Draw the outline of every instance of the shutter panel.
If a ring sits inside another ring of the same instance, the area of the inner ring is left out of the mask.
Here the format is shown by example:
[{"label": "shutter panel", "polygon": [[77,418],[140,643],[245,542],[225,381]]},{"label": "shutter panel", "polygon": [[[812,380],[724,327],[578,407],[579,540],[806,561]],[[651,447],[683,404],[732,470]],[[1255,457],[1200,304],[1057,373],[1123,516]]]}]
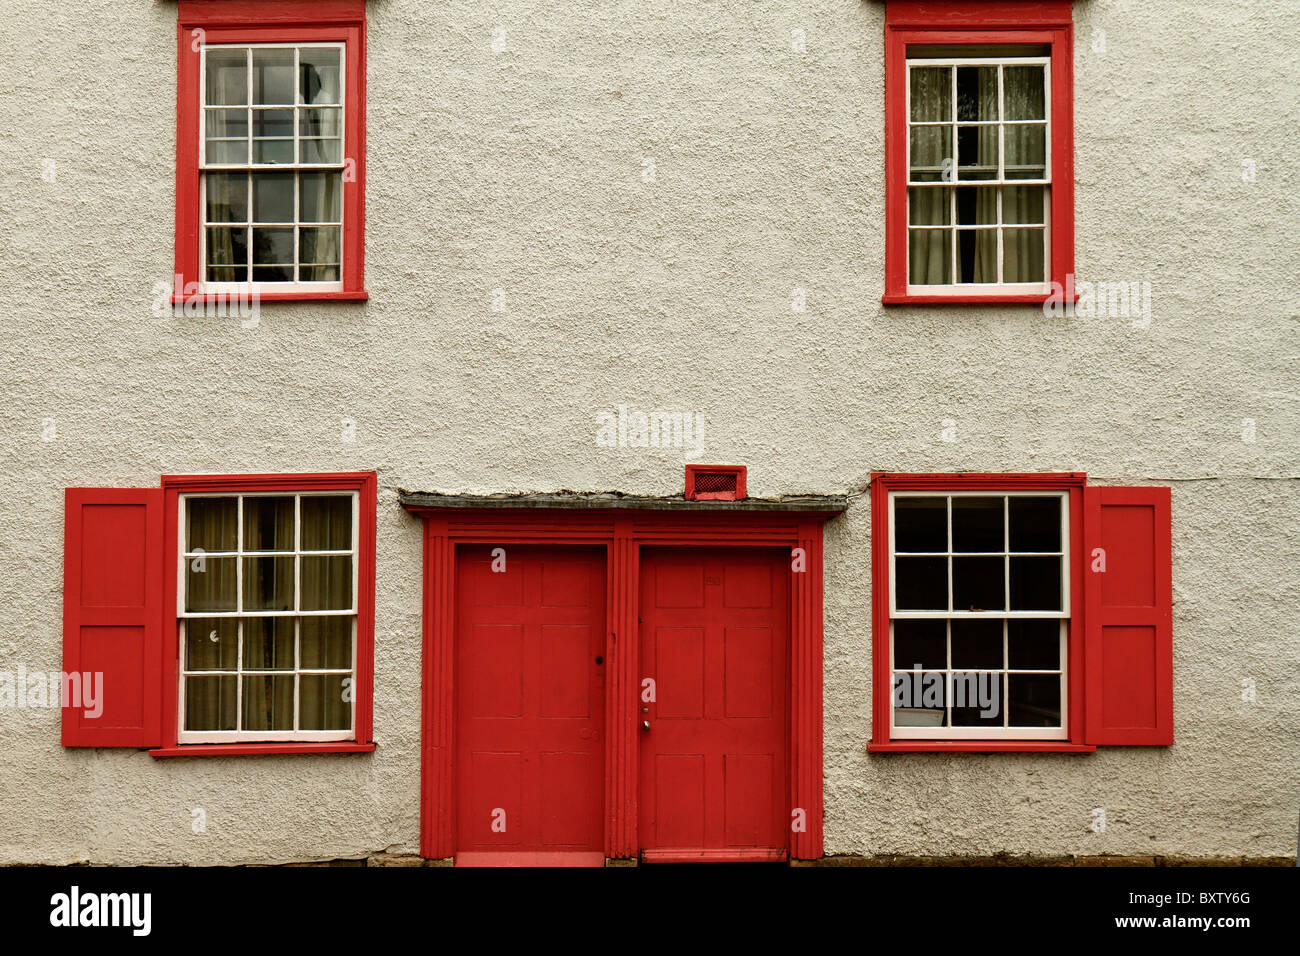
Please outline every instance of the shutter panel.
[{"label": "shutter panel", "polygon": [[1084,502],[1086,741],[1095,745],[1168,745],[1173,744],[1171,590],[1171,493],[1168,487],[1087,487]]},{"label": "shutter panel", "polygon": [[62,742],[64,746],[149,747],[161,746],[162,658],[162,490],[68,488],[65,495],[64,664],[69,695],[62,713]]}]

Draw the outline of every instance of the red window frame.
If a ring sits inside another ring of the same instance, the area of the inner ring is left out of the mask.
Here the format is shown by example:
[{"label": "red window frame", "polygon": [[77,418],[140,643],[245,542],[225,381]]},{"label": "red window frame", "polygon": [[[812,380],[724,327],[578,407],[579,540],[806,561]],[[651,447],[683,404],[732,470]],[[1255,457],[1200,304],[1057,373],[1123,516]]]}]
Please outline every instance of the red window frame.
[{"label": "red window frame", "polygon": [[[1040,303],[1061,296],[1075,298],[1067,279],[1074,269],[1072,13],[1070,0],[992,0],[983,3],[964,0],[887,0],[885,34],[885,99],[886,259],[884,304]],[[919,44],[968,45],[1033,44],[1050,46],[1052,139],[1049,149],[1052,169],[1048,293],[1027,294],[989,293],[934,294],[908,293],[907,82],[907,48]]]},{"label": "red window frame", "polygon": [[[1084,653],[1084,490],[1087,476],[1077,473],[1013,474],[900,474],[878,473],[872,475],[872,531],[873,737],[867,748],[873,752],[943,751],[994,752],[1001,751],[1094,752],[1096,747],[1085,742]],[[936,492],[986,490],[991,493],[1030,490],[1068,491],[1070,539],[1073,545],[1069,571],[1072,600],[1067,632],[1068,703],[1067,726],[1068,740],[993,740],[891,739],[889,735],[891,700],[889,548],[890,493],[896,491],[931,491]]]},{"label": "red window frame", "polygon": [[[163,746],[149,751],[154,757],[316,753],[373,752],[373,680],[377,475],[372,472],[358,473],[246,475],[163,476],[163,619],[162,732]],[[180,494],[189,493],[311,492],[326,490],[347,490],[359,492],[358,575],[354,739],[350,741],[305,742],[290,741],[178,744],[179,645],[177,638],[177,550]]]},{"label": "red window frame", "polygon": [[201,120],[200,46],[216,44],[339,42],[345,44],[344,147],[345,168],[343,213],[342,290],[334,291],[258,292],[258,301],[367,300],[364,282],[365,109],[365,0],[179,0],[178,15],[177,145],[174,303],[211,300],[218,297],[205,291],[204,277],[200,273],[202,220],[199,159]]}]

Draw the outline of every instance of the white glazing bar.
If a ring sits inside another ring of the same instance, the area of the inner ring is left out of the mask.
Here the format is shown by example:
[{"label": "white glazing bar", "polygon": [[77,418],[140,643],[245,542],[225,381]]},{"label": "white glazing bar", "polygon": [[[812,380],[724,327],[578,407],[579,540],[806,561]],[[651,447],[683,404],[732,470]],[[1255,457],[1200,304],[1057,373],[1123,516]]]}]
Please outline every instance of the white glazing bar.
[{"label": "white glazing bar", "polygon": [[247,83],[246,88],[246,97],[247,129],[246,149],[247,163],[253,166],[253,145],[255,133],[253,102],[252,46],[245,50],[246,72]]}]

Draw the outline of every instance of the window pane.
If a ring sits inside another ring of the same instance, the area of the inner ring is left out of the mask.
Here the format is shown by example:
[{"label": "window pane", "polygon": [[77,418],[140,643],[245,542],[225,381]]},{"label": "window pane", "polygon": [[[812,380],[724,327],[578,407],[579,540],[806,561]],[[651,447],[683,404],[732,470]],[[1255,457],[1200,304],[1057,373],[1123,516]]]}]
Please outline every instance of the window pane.
[{"label": "window pane", "polygon": [[214,497],[210,498],[187,498],[186,503],[186,550],[213,552],[223,551],[232,552],[237,549],[237,500],[233,497]]},{"label": "window pane", "polygon": [[911,558],[899,557],[895,559],[895,585],[896,607],[901,610],[947,610],[947,559],[942,557]]},{"label": "window pane", "polygon": [[298,112],[299,120],[299,132],[300,136],[313,137],[336,138],[341,136],[342,113],[341,108],[328,108],[326,109],[303,109]]},{"label": "window pane", "polygon": [[1044,199],[1046,186],[1033,186],[1004,187],[1002,191],[1002,219],[1004,223],[1019,223],[1040,224],[1044,223]]},{"label": "window pane", "polygon": [[205,135],[209,138],[228,139],[246,139],[248,135],[248,111],[245,106],[235,108],[206,108],[205,113]]},{"label": "window pane", "polygon": [[209,109],[205,111],[205,158],[208,163],[246,163],[248,159],[248,114],[245,108],[232,109]]},{"label": "window pane", "polygon": [[257,676],[244,678],[243,695],[243,729],[257,731],[280,730],[292,730],[294,725],[294,676]]},{"label": "window pane", "polygon": [[909,283],[916,285],[951,284],[951,251],[952,233],[948,230],[909,230]]},{"label": "window pane", "polygon": [[206,103],[210,105],[233,105],[246,104],[248,90],[247,53],[246,49],[218,49],[209,47],[205,50],[206,72]]},{"label": "window pane", "polygon": [[186,591],[185,610],[189,612],[236,611],[236,597],[237,583],[235,558],[218,558],[199,556],[186,559]]},{"label": "window pane", "polygon": [[923,674],[895,674],[893,687],[894,721],[896,726],[936,727],[945,725],[946,688],[945,675],[941,673],[928,672]]},{"label": "window pane", "polygon": [[301,610],[352,610],[352,556],[335,556],[331,557],[302,557],[302,585]]},{"label": "window pane", "polygon": [[341,172],[305,172],[300,174],[299,185],[300,222],[341,222]]},{"label": "window pane", "polygon": [[253,268],[253,282],[294,282],[294,270],[292,265],[274,266],[259,265]]},{"label": "window pane", "polygon": [[999,143],[997,126],[959,126],[958,131],[958,178],[965,181],[978,180],[996,180],[998,176],[998,153]]},{"label": "window pane", "polygon": [[951,715],[952,726],[975,726],[1002,727],[1005,702],[1003,674],[953,674],[953,707]]},{"label": "window pane", "polygon": [[326,103],[341,104],[340,71],[340,53],[339,49],[303,48],[299,50],[300,72],[299,86],[301,102],[311,104]]},{"label": "window pane", "polygon": [[896,552],[944,552],[948,551],[947,538],[947,500],[941,497],[897,497],[894,502],[894,535]]},{"label": "window pane", "polygon": [[295,54],[294,49],[274,48],[252,50],[253,94],[255,104],[293,104],[295,100],[294,68]]},{"label": "window pane", "polygon": [[994,66],[968,66],[957,68],[957,100],[959,121],[996,121],[998,117],[998,68]]},{"label": "window pane", "polygon": [[957,234],[957,266],[956,283],[993,283],[997,281],[997,262],[996,229],[982,229],[980,230],[959,230]]},{"label": "window pane", "polygon": [[326,228],[300,228],[300,243],[299,262],[305,264],[338,264],[340,257],[340,227],[330,227]]},{"label": "window pane", "polygon": [[951,190],[946,187],[913,187],[908,189],[909,201],[909,225],[948,225],[951,220]]},{"label": "window pane", "polygon": [[978,620],[964,619],[952,619],[951,624],[952,645],[951,652],[951,666],[955,669],[1000,669],[1004,667],[1003,641],[1003,621],[999,619]]},{"label": "window pane", "polygon": [[238,621],[234,618],[192,618],[185,621],[185,656],[184,669],[189,670],[232,670],[236,668],[238,645]]},{"label": "window pane", "polygon": [[237,267],[209,266],[206,274],[207,282],[247,282],[248,272],[247,267],[241,266]]},{"label": "window pane", "polygon": [[[248,230],[242,227],[237,228],[207,228],[207,254],[209,281],[244,281],[247,275],[248,239]],[[240,278],[228,278],[236,275]]]},{"label": "window pane", "polygon": [[952,128],[948,126],[931,127],[927,126],[910,128],[910,175],[912,181],[927,182],[952,181]]},{"label": "window pane", "polygon": [[1009,499],[1009,524],[1010,550],[1014,552],[1056,552],[1061,550],[1061,501],[1058,497],[1014,496]]},{"label": "window pane", "polygon": [[321,282],[325,281],[334,282],[340,281],[340,267],[336,265],[302,265],[300,269],[299,280],[305,282],[317,281]]},{"label": "window pane", "polygon": [[304,139],[300,141],[301,157],[301,163],[342,163],[342,150],[341,139]]},{"label": "window pane", "polygon": [[268,496],[244,497],[244,551],[291,551],[295,550],[294,527],[294,501],[293,497]]},{"label": "window pane", "polygon": [[351,700],[345,700],[345,680],[348,675],[302,675],[300,679],[300,729],[327,730],[345,730],[351,728]]},{"label": "window pane", "polygon": [[208,222],[248,222],[248,211],[247,194],[248,190],[247,175],[243,173],[209,173],[205,175],[206,193],[206,213]]},{"label": "window pane", "polygon": [[259,222],[277,222],[292,223],[294,219],[294,174],[290,172],[282,173],[270,173],[258,172],[252,174],[253,188],[253,220]]},{"label": "window pane", "polygon": [[301,499],[302,545],[303,551],[350,550],[352,546],[352,519],[353,501],[352,496],[305,496]]},{"label": "window pane", "polygon": [[1046,175],[1046,127],[1042,125],[1015,125],[1005,127],[1005,142],[1006,146],[1005,175],[1006,179],[1044,179]]},{"label": "window pane", "polygon": [[1062,610],[1061,569],[1061,559],[1056,557],[1011,557],[1010,562],[1011,585],[1010,594],[1012,610]]},{"label": "window pane", "polygon": [[299,619],[300,637],[300,667],[308,669],[350,669],[352,665],[352,634],[353,618],[345,616],[308,616]]},{"label": "window pane", "polygon": [[947,622],[942,619],[898,620],[893,623],[894,645],[893,666],[898,669],[941,669],[947,667]]},{"label": "window pane", "polygon": [[910,104],[912,121],[952,121],[951,95],[951,73],[949,68],[914,67],[910,71]]},{"label": "window pane", "polygon": [[243,669],[248,670],[292,670],[294,666],[294,619],[289,617],[261,618],[244,618]]},{"label": "window pane", "polygon": [[185,682],[185,729],[193,731],[212,730],[236,730],[236,677],[214,676],[186,677]]},{"label": "window pane", "polygon": [[294,110],[258,110],[253,113],[254,121],[253,131],[254,139],[253,162],[258,163],[290,164],[294,162],[294,146],[292,138],[294,134]]},{"label": "window pane", "polygon": [[1043,67],[1038,65],[1028,66],[1009,66],[1004,67],[1005,118],[1011,120],[1045,119],[1045,88]]},{"label": "window pane", "polygon": [[294,132],[293,126],[294,110],[254,110],[253,115],[253,135],[257,138],[287,138],[292,139]]},{"label": "window pane", "polygon": [[1003,232],[1003,277],[1005,282],[1044,282],[1046,278],[1044,256],[1044,244],[1045,234],[1043,229],[1008,229]]},{"label": "window pane", "polygon": [[995,225],[997,221],[997,187],[960,187],[956,191],[957,224],[962,225]]},{"label": "window pane", "polygon": [[953,609],[959,611],[984,611],[1003,610],[1005,602],[1004,589],[1004,559],[1000,557],[972,557],[968,558],[954,557],[953,562]]},{"label": "window pane", "polygon": [[244,610],[282,611],[293,609],[294,582],[294,557],[249,557],[244,559]]},{"label": "window pane", "polygon": [[206,163],[212,165],[222,165],[245,164],[249,161],[248,147],[246,141],[222,142],[209,141],[206,147],[205,158]]},{"label": "window pane", "polygon": [[1035,670],[1035,669],[1060,670],[1060,635],[1061,621],[1057,619],[1038,620],[1020,619],[1009,619],[1008,624],[1008,668]]},{"label": "window pane", "polygon": [[1059,675],[1009,675],[1009,717],[1011,726],[1028,727],[1044,727],[1061,726],[1061,701],[1060,690],[1061,680]]},{"label": "window pane", "polygon": [[257,164],[288,165],[294,163],[294,145],[292,140],[255,140],[253,146],[253,162]]},{"label": "window pane", "polygon": [[953,550],[961,552],[1000,552],[1004,551],[1003,513],[1004,499],[1000,497],[975,497],[957,496],[952,499]]},{"label": "window pane", "polygon": [[285,278],[277,281],[291,281],[293,277],[294,245],[294,228],[263,228],[253,229],[253,265],[284,265],[283,269],[269,270],[255,270],[281,275]]}]

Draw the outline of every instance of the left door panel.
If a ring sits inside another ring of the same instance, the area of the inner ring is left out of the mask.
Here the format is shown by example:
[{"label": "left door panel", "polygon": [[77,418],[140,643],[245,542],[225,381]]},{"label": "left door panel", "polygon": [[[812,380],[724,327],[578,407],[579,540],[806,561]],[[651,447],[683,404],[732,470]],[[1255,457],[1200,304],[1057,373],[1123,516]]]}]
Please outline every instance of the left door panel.
[{"label": "left door panel", "polygon": [[603,863],[605,608],[606,576],[603,548],[508,546],[464,546],[457,551],[456,624],[456,748],[455,752],[457,865],[599,865]]}]

